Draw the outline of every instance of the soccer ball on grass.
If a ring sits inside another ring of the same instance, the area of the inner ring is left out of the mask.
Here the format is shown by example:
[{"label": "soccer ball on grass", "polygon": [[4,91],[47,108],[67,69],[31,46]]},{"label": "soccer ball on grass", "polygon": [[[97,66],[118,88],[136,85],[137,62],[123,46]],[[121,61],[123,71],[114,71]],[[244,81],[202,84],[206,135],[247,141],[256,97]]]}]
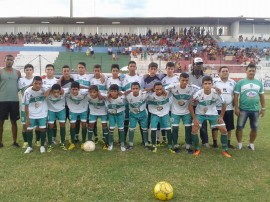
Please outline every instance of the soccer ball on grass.
[{"label": "soccer ball on grass", "polygon": [[173,190],[172,186],[167,182],[164,181],[160,182],[159,182],[155,185],[154,190],[154,194],[156,198],[163,201],[172,199],[173,195]]},{"label": "soccer ball on grass", "polygon": [[86,141],[83,145],[83,150],[89,152],[96,150],[95,149],[95,143],[92,141]]}]

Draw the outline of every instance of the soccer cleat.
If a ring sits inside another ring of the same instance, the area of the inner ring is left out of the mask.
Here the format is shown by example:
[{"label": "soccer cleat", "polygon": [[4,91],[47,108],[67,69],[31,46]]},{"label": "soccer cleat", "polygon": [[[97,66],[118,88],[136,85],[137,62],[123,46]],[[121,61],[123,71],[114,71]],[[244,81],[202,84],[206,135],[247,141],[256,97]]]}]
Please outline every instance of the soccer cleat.
[{"label": "soccer cleat", "polygon": [[75,144],[71,143],[68,148],[68,150],[72,150],[75,149]]},{"label": "soccer cleat", "polygon": [[99,138],[95,137],[94,142],[96,144],[98,144],[98,139]]},{"label": "soccer cleat", "polygon": [[236,149],[235,148],[233,145],[229,144],[228,147],[228,148],[232,149]]},{"label": "soccer cleat", "polygon": [[103,150],[108,150],[108,145],[106,143],[103,147]]},{"label": "soccer cleat", "polygon": [[255,150],[255,147],[250,145],[248,145],[248,149],[249,149],[253,151]]},{"label": "soccer cleat", "polygon": [[14,147],[20,148],[18,147],[20,147],[18,143],[16,142],[15,142],[11,145]]},{"label": "soccer cleat", "polygon": [[68,149],[64,146],[66,145],[62,143],[60,144],[60,148],[61,148],[66,151]]},{"label": "soccer cleat", "polygon": [[175,154],[176,152],[171,148],[169,148],[169,152]]},{"label": "soccer cleat", "polygon": [[135,148],[132,146],[128,146],[127,150],[133,150]]},{"label": "soccer cleat", "polygon": [[209,143],[204,143],[203,146],[207,148],[211,148],[210,147]]},{"label": "soccer cleat", "polygon": [[163,146],[167,145],[167,141],[165,140],[164,139],[161,143],[161,146]]},{"label": "soccer cleat", "polygon": [[43,146],[41,146],[40,149],[40,153],[45,153],[46,151],[45,147]]},{"label": "soccer cleat", "polygon": [[108,150],[108,151],[112,151],[113,147],[113,145],[109,145]]},{"label": "soccer cleat", "polygon": [[174,153],[180,153],[182,151],[177,147],[176,146],[173,150],[176,152]]},{"label": "soccer cleat", "polygon": [[24,149],[28,147],[28,142],[24,142],[22,148]]},{"label": "soccer cleat", "polygon": [[190,149],[186,149],[186,153],[189,154],[193,154],[193,150],[189,148]]},{"label": "soccer cleat", "polygon": [[124,146],[121,146],[121,151],[124,151],[122,152],[126,151],[126,148]]},{"label": "soccer cleat", "polygon": [[32,152],[34,150],[30,147],[27,147],[26,151],[23,153],[27,154]]},{"label": "soccer cleat", "polygon": [[156,147],[160,147],[161,145],[160,141],[157,141],[156,145],[158,146]]},{"label": "soccer cleat", "polygon": [[212,147],[214,148],[218,148],[218,145],[217,144],[213,144]]},{"label": "soccer cleat", "polygon": [[36,141],[35,144],[36,147],[40,147],[41,146],[40,141]]},{"label": "soccer cleat", "polygon": [[157,151],[157,147],[153,147],[152,150],[153,153],[156,153]]},{"label": "soccer cleat", "polygon": [[144,150],[150,150],[152,149],[148,146],[143,147],[146,149]]},{"label": "soccer cleat", "polygon": [[101,141],[104,145],[105,143],[105,137],[103,137]]},{"label": "soccer cleat", "polygon": [[228,151],[224,151],[222,152],[223,156],[224,156],[228,158],[231,158],[232,157],[231,154],[228,153]]},{"label": "soccer cleat", "polygon": [[51,145],[49,147],[48,145],[47,152],[51,152],[53,148]]},{"label": "soccer cleat", "polygon": [[200,150],[195,149],[194,153],[192,154],[195,156],[199,156],[201,152]]},{"label": "soccer cleat", "polygon": [[82,151],[83,149],[84,151],[84,143],[82,143],[80,147]]},{"label": "soccer cleat", "polygon": [[0,143],[0,148],[4,147],[3,143]]}]

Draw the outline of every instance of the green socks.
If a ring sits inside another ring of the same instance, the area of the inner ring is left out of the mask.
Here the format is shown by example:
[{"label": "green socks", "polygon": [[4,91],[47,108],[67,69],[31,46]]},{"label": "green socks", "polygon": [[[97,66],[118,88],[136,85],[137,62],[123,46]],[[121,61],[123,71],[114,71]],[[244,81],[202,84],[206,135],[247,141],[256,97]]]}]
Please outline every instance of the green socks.
[{"label": "green socks", "polygon": [[70,128],[71,142],[72,143],[74,144],[75,142],[75,133],[76,129],[74,128]]},{"label": "green socks", "polygon": [[198,134],[191,134],[192,136],[192,140],[194,144],[194,148],[197,150],[199,150],[199,141]]},{"label": "green socks", "polygon": [[65,142],[66,128],[67,127],[60,127],[60,134],[61,140],[61,144],[64,144]]},{"label": "green socks", "polygon": [[28,146],[32,148],[33,132],[34,131],[28,131],[27,133],[26,131],[27,138]]},{"label": "green socks", "polygon": [[222,148],[225,152],[228,148],[228,138],[227,134],[221,134],[220,141],[221,139]]}]

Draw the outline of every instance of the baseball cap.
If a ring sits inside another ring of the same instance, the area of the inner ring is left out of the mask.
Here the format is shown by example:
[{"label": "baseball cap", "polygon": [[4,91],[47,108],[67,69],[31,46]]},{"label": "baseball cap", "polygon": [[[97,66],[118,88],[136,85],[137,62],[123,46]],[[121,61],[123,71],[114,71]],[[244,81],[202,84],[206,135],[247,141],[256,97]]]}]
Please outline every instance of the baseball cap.
[{"label": "baseball cap", "polygon": [[193,60],[194,64],[198,65],[202,65],[203,63],[203,62],[202,58],[198,57],[196,57],[195,59],[194,57],[194,62]]}]

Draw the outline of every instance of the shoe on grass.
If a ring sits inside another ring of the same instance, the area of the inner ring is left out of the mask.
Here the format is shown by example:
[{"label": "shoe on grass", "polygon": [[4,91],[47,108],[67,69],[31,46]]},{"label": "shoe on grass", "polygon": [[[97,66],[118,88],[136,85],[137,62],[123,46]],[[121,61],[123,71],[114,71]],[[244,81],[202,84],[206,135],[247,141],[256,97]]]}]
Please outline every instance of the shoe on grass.
[{"label": "shoe on grass", "polygon": [[40,153],[45,153],[46,151],[45,147],[43,146],[41,146],[40,149]]},{"label": "shoe on grass", "polygon": [[224,151],[222,152],[223,156],[224,156],[228,158],[231,158],[232,157],[231,154],[228,153],[228,151]]},{"label": "shoe on grass", "polygon": [[34,150],[30,147],[27,147],[27,148],[24,153],[27,154],[32,152]]},{"label": "shoe on grass", "polygon": [[72,150],[75,149],[75,144],[71,143],[68,148],[68,150]]},{"label": "shoe on grass", "polygon": [[122,152],[126,151],[126,148],[124,146],[121,146],[121,151],[124,151]]},{"label": "shoe on grass", "polygon": [[66,152],[67,148],[66,149],[65,144],[61,143],[60,145],[60,149],[61,147],[63,151],[64,149]]},{"label": "shoe on grass", "polygon": [[193,154],[193,150],[191,148],[187,148],[189,149],[186,149],[186,153],[189,154]]},{"label": "shoe on grass", "polygon": [[47,152],[51,152],[53,148],[51,145],[49,147],[48,145]]},{"label": "shoe on grass", "polygon": [[18,143],[16,142],[15,142],[11,145],[14,147],[20,148],[18,147],[20,147]]},{"label": "shoe on grass", "polygon": [[108,150],[108,151],[112,151],[113,147],[113,145],[109,145]]},{"label": "shoe on grass", "polygon": [[36,147],[40,147],[41,146],[40,141],[36,141],[35,144]]},{"label": "shoe on grass", "polygon": [[195,150],[193,154],[195,156],[199,156],[201,152],[200,150],[196,149]]}]

